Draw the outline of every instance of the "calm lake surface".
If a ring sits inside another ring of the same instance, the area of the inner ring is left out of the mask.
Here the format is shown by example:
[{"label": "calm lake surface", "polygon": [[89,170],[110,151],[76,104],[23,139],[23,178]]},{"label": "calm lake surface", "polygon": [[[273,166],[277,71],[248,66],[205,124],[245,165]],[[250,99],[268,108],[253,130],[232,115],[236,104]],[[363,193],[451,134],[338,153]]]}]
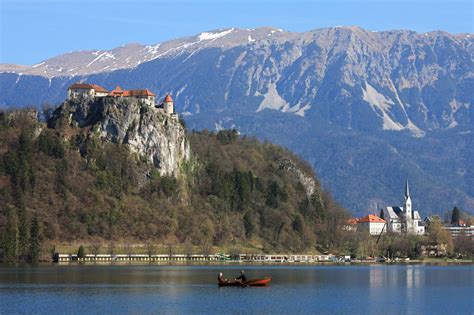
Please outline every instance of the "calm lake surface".
[{"label": "calm lake surface", "polygon": [[[48,265],[44,266],[0,266],[0,314],[26,313],[93,314],[130,313],[136,314],[153,313],[258,313],[273,314],[278,313],[293,314],[297,313],[354,314],[474,314],[474,267],[470,265],[460,266],[398,265],[387,266],[381,265],[342,265],[338,266],[312,265],[300,266],[262,265],[181,265]],[[219,287],[215,284],[217,275],[221,270],[228,279],[237,276],[240,269],[245,269],[248,277],[272,276],[273,280],[269,287],[253,288]]]}]

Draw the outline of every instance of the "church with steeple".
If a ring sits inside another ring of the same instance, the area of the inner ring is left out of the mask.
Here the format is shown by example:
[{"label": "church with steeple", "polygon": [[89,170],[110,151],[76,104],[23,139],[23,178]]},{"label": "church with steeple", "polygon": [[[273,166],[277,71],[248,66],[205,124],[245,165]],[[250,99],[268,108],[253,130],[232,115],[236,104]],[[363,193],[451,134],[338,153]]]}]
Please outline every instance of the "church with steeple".
[{"label": "church with steeple", "polygon": [[410,194],[408,179],[407,179],[405,187],[404,200],[403,206],[388,206],[383,208],[380,213],[380,217],[386,221],[387,225],[387,232],[397,233],[412,234],[423,235],[425,232],[425,228],[424,223],[421,218],[419,212],[414,210],[412,206],[412,202]]}]

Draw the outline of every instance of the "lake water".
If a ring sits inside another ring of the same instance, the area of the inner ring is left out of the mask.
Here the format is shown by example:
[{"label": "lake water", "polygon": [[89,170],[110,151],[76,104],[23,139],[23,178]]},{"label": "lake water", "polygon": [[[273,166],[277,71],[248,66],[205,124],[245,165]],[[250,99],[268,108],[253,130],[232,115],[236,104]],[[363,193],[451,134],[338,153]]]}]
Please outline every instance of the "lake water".
[{"label": "lake water", "polygon": [[[93,314],[130,313],[136,314],[165,313],[234,313],[295,314],[302,313],[347,314],[474,314],[474,269],[473,265],[457,266],[411,265],[336,265],[274,266],[212,265],[171,266],[166,265],[58,265],[13,267],[0,265],[0,314],[26,313]],[[272,276],[273,280],[269,287],[238,288],[234,287],[218,288],[216,276],[221,270],[228,279],[237,276],[240,269],[245,269],[248,277]]]}]

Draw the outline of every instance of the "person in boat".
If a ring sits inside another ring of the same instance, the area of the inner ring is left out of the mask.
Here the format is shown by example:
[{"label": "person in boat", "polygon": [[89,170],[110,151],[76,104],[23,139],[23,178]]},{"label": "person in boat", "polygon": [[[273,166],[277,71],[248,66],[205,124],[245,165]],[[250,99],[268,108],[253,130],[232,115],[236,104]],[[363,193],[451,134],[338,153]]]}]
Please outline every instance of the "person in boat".
[{"label": "person in boat", "polygon": [[223,277],[223,273],[219,273],[218,278],[219,283],[227,283],[228,281],[229,280]]},{"label": "person in boat", "polygon": [[237,280],[243,283],[243,282],[247,281],[247,278],[244,272],[244,270],[241,270],[240,276],[235,279]]}]

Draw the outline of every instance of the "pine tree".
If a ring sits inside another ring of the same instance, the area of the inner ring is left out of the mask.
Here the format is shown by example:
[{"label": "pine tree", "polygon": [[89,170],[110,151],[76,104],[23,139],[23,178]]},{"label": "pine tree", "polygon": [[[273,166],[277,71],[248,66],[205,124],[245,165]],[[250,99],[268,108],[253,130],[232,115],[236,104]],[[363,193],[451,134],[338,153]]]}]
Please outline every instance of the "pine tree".
[{"label": "pine tree", "polygon": [[16,212],[13,207],[7,207],[7,223],[3,235],[2,240],[4,252],[4,260],[8,262],[12,262],[18,260],[18,220]]},{"label": "pine tree", "polygon": [[30,233],[28,223],[26,217],[26,212],[24,207],[20,207],[18,210],[18,219],[19,223],[18,228],[19,233],[18,234],[18,253],[19,257],[21,260],[25,260],[28,258],[29,248],[29,239]]},{"label": "pine tree", "polygon": [[459,225],[460,217],[460,212],[458,208],[456,207],[454,207],[452,211],[451,222],[451,224],[455,225]]},{"label": "pine tree", "polygon": [[41,246],[41,231],[39,222],[36,213],[32,221],[31,225],[30,236],[30,243],[29,250],[28,261],[34,263],[38,262]]},{"label": "pine tree", "polygon": [[82,259],[85,258],[85,250],[83,246],[81,244],[80,247],[79,247],[77,255],[78,259]]},{"label": "pine tree", "polygon": [[295,232],[301,237],[303,236],[304,232],[304,223],[302,219],[301,215],[297,215],[292,224],[292,227]]},{"label": "pine tree", "polygon": [[255,230],[255,224],[253,221],[254,219],[250,212],[246,212],[248,213],[245,213],[244,218],[243,216],[244,224],[245,234],[247,238],[249,238],[254,234]]}]

